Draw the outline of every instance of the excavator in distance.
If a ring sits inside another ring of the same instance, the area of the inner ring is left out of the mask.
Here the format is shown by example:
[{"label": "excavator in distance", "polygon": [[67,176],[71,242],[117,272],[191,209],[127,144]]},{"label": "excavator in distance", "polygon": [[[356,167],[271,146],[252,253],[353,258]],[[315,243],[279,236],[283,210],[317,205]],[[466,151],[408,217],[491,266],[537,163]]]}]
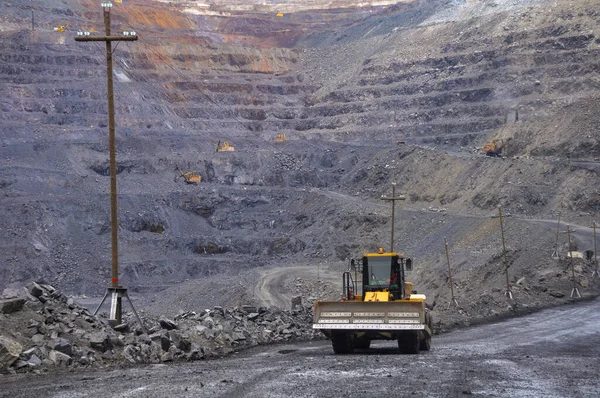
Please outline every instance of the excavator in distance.
[{"label": "excavator in distance", "polygon": [[364,254],[361,260],[351,260],[349,269],[343,273],[343,301],[316,301],[314,305],[312,329],[319,330],[331,340],[334,354],[351,354],[356,349],[369,349],[372,340],[397,340],[400,352],[404,354],[417,354],[420,350],[427,351],[431,349],[432,325],[432,318],[425,304],[426,296],[413,290],[413,284],[405,280],[406,273],[412,271],[412,259],[399,252],[391,251],[387,252],[381,247],[378,252]]},{"label": "excavator in distance", "polygon": [[197,184],[201,182],[201,176],[198,175],[192,171],[187,172],[185,173],[179,168],[176,169],[179,171],[180,175],[175,177],[173,181],[177,182],[179,178],[183,177],[184,181],[188,184]]}]

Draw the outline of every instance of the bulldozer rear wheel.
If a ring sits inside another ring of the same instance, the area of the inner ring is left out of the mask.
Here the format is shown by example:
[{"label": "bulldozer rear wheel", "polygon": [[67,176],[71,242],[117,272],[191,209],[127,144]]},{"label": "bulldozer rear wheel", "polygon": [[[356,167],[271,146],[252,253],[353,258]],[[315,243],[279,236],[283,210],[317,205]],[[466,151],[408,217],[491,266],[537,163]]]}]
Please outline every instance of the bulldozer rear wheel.
[{"label": "bulldozer rear wheel", "polygon": [[399,335],[398,340],[398,346],[401,353],[406,354],[416,354],[419,352],[420,344],[419,334],[415,332],[407,332]]},{"label": "bulldozer rear wheel", "polygon": [[332,342],[332,346],[335,354],[352,354],[354,351],[354,347],[352,343],[351,335],[347,333],[339,332],[341,333],[333,333],[331,337]]}]

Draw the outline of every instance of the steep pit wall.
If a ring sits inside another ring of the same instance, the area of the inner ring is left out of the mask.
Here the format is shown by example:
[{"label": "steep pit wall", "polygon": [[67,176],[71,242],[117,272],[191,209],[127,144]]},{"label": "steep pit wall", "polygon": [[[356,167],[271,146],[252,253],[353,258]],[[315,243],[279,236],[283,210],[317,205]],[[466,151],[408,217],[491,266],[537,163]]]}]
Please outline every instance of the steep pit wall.
[{"label": "steep pit wall", "polygon": [[[377,23],[359,25],[339,32],[337,37],[343,39],[340,44],[302,51],[303,72],[323,86],[309,98],[307,111],[322,117],[303,120],[304,125],[312,123],[312,132],[358,139],[366,128],[385,139],[400,139],[450,148],[482,144],[508,123],[515,121],[515,111],[519,120],[541,125],[559,109],[575,101],[595,98],[597,94],[598,52],[597,15],[592,3],[582,1],[575,10],[559,5],[547,8],[542,4],[518,7],[505,11],[501,7],[484,15],[470,14],[448,21],[426,22],[437,18],[432,10],[429,19],[408,18],[408,11],[381,18]],[[435,11],[442,14],[444,6]]]},{"label": "steep pit wall", "polygon": [[[586,6],[576,13],[563,9],[525,8],[454,21],[423,25],[432,9],[420,15],[400,9],[376,24],[376,17],[334,36],[335,46],[307,49],[268,49],[226,45],[186,29],[190,20],[168,16],[169,26],[159,26],[155,11],[146,16],[130,13],[141,40],[118,47],[115,60],[122,281],[134,291],[156,290],[192,278],[264,265],[266,258],[280,265],[297,261],[343,260],[389,241],[389,208],[377,200],[395,181],[408,196],[408,211],[398,232],[404,247],[433,264],[444,232],[472,244],[480,255],[467,257],[476,265],[492,254],[492,232],[473,236],[473,221],[446,213],[468,213],[488,219],[498,204],[521,216],[549,216],[563,202],[572,216],[598,210],[598,201],[587,188],[598,186],[598,174],[562,158],[563,154],[584,159],[585,143],[597,137],[594,118],[597,43],[594,9]],[[74,4],[70,16],[67,3],[45,2],[49,17],[35,32],[3,31],[4,50],[0,57],[1,157],[3,161],[0,185],[7,228],[2,231],[2,283],[8,284],[43,277],[58,285],[83,292],[102,293],[110,274],[105,80],[103,48],[72,41],[73,32],[51,32],[51,26],[66,17],[85,18],[85,25],[101,26],[99,10]],[[522,159],[490,159],[469,151],[496,134],[514,134],[508,154]],[[572,110],[584,109],[590,122],[572,141],[555,122]],[[200,173],[204,182],[196,187],[174,182],[178,167]],[[234,153],[216,153],[212,143],[226,140],[237,147]],[[521,237],[524,243],[542,234],[537,230]],[[273,142],[279,132],[286,132],[288,142]],[[117,11],[114,24],[129,25]],[[541,245],[552,246],[553,238],[545,234]],[[26,15],[25,3],[12,1]],[[16,21],[10,12],[2,20]]]}]

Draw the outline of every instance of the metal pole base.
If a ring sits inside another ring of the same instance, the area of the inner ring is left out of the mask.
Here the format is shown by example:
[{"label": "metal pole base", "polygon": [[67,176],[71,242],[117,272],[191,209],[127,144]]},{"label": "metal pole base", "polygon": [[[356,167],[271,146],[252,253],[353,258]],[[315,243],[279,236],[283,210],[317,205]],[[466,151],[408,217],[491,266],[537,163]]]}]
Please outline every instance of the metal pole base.
[{"label": "metal pole base", "polygon": [[97,316],[96,315],[106,299],[109,293],[108,290],[103,297],[100,303],[96,309],[93,314],[93,316]]},{"label": "metal pole base", "polygon": [[596,269],[596,270],[592,272],[592,277],[600,277],[600,271]]},{"label": "metal pole base", "polygon": [[111,294],[111,304],[109,316],[109,322],[113,327],[118,325],[122,323],[122,297],[127,295],[126,289],[118,287],[114,288],[108,288],[108,290]]},{"label": "metal pole base", "polygon": [[118,325],[122,323],[122,298],[125,297],[129,303],[138,322],[146,334],[147,330],[139,317],[131,300],[127,293],[127,289],[119,286],[120,287],[108,287],[106,292],[100,304],[96,309],[93,315],[95,316],[98,312],[100,308],[110,293],[111,297],[111,305],[109,317],[109,322],[113,327]]},{"label": "metal pole base", "polygon": [[456,298],[454,297],[453,297],[448,304],[447,310],[448,308],[449,310],[452,306],[456,306],[454,307],[459,308],[459,305]]},{"label": "metal pole base", "polygon": [[509,299],[513,300],[514,299],[512,291],[510,288],[511,287],[508,287],[505,292],[505,297],[506,295]]},{"label": "metal pole base", "polygon": [[551,258],[555,259],[559,259],[559,256],[557,250],[554,250],[551,256]]},{"label": "metal pole base", "polygon": [[571,298],[580,298],[582,297],[580,293],[578,288],[576,287],[574,287],[571,292],[570,297]]}]

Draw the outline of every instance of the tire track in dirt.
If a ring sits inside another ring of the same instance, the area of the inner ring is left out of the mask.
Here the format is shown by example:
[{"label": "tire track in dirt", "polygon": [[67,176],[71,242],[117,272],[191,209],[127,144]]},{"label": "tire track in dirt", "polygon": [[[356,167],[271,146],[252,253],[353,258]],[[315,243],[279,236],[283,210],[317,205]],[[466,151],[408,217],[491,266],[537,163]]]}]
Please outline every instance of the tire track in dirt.
[{"label": "tire track in dirt", "polygon": [[287,309],[291,309],[291,299],[298,294],[289,290],[288,285],[294,282],[299,278],[305,281],[312,281],[317,282],[317,280],[325,281],[333,285],[339,284],[341,293],[341,272],[339,275],[332,271],[327,269],[317,270],[316,266],[297,265],[288,267],[267,269],[261,270],[259,278],[252,291],[254,297],[260,305],[274,308]]}]

